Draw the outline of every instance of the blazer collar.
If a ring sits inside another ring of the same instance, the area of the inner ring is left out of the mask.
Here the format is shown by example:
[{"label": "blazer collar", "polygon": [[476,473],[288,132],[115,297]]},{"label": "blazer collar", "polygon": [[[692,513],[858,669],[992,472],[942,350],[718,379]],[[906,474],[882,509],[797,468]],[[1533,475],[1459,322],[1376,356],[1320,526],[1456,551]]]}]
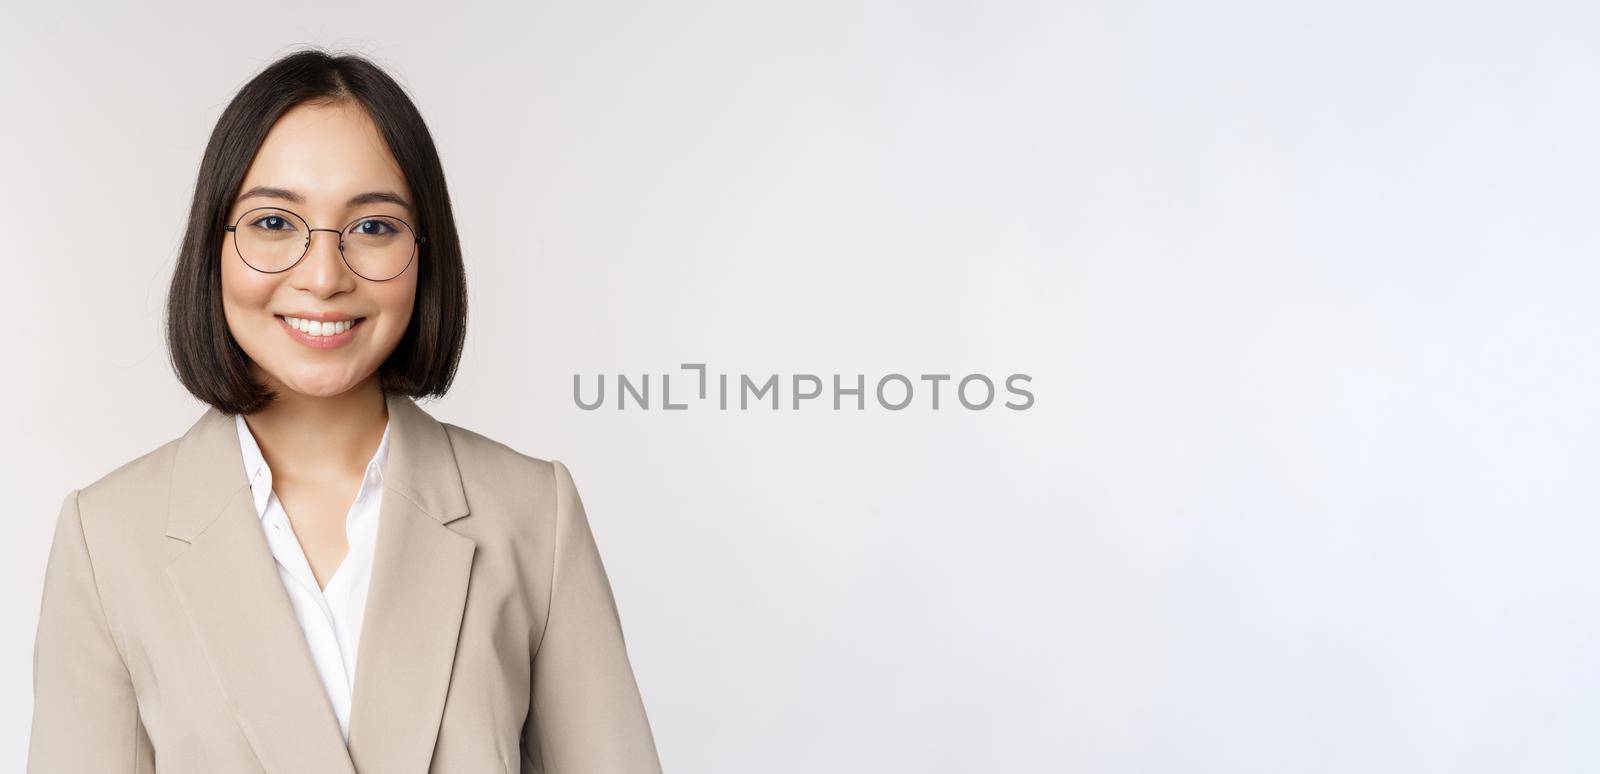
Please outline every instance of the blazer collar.
[{"label": "blazer collar", "polygon": [[[234,417],[209,407],[180,439],[174,467],[166,535],[189,543],[205,530],[239,488],[249,488]],[[445,427],[407,396],[390,394],[385,398],[389,416],[389,448],[384,473],[384,487],[396,490],[442,524],[468,514],[466,497]]]},{"label": "blazer collar", "polygon": [[389,396],[390,439],[370,590],[359,643],[348,744],[343,739],[261,527],[246,478],[234,417],[209,408],[180,439],[175,458],[166,535],[186,544],[165,569],[204,656],[246,739],[266,770],[316,774],[354,774],[355,770],[403,774],[426,774],[440,727],[465,605],[476,542],[444,525],[469,513],[461,478],[446,428],[405,396]]}]

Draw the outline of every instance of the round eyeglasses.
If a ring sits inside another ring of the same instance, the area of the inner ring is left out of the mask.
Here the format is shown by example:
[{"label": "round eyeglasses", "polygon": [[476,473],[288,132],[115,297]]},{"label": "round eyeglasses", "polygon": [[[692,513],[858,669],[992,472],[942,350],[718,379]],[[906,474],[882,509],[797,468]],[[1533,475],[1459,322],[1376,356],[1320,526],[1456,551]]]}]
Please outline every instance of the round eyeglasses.
[{"label": "round eyeglasses", "polygon": [[359,217],[340,230],[310,228],[304,219],[289,210],[275,207],[261,207],[247,211],[225,230],[233,234],[236,251],[241,259],[252,268],[263,273],[280,273],[294,267],[308,253],[313,231],[329,231],[339,235],[339,248],[343,261],[355,274],[371,281],[385,281],[396,277],[408,268],[426,237],[415,235],[409,224],[399,218],[385,215],[371,215]]}]

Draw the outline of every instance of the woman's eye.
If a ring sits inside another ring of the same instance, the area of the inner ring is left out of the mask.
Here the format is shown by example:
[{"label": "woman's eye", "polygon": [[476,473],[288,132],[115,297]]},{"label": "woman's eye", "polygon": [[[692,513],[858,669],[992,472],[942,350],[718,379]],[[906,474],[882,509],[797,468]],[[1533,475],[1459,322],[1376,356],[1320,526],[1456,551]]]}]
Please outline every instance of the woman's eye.
[{"label": "woman's eye", "polygon": [[358,234],[369,236],[379,236],[394,232],[396,229],[390,224],[384,221],[375,219],[373,220],[367,220],[357,224],[356,228]]},{"label": "woman's eye", "polygon": [[284,217],[277,216],[263,216],[252,222],[252,225],[267,230],[283,230],[286,228],[292,228]]}]

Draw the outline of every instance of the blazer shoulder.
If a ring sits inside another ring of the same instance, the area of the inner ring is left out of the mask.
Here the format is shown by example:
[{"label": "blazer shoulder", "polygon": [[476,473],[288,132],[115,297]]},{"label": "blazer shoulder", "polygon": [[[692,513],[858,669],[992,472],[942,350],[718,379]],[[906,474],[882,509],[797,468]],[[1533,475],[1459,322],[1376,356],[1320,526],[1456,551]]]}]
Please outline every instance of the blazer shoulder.
[{"label": "blazer shoulder", "polygon": [[[552,492],[557,480],[557,467],[565,467],[554,459],[527,454],[517,450],[504,443],[474,431],[449,423],[441,423],[446,429],[464,483],[471,495],[472,489],[512,490],[524,495]],[[531,494],[526,487],[533,487]]]},{"label": "blazer shoulder", "polygon": [[[124,553],[163,534],[171,491],[172,474],[180,438],[171,440],[128,461],[77,490],[76,508],[85,536],[92,548],[97,545],[115,545]],[[164,542],[156,539],[152,546]]]},{"label": "blazer shoulder", "polygon": [[164,503],[169,494],[171,476],[180,438],[174,438],[108,472],[79,490],[80,501],[86,505],[99,502],[115,503],[123,505]]},{"label": "blazer shoulder", "polygon": [[535,467],[549,466],[553,464],[552,460],[523,453],[502,442],[477,432],[449,423],[440,422],[446,429],[454,451],[459,459],[465,456],[479,463],[494,463]]},{"label": "blazer shoulder", "polygon": [[563,464],[556,460],[526,454],[488,436],[448,423],[440,423],[445,425],[471,512],[486,519],[486,524],[496,524],[510,532],[518,544],[535,545],[547,540],[555,528],[562,500]]}]

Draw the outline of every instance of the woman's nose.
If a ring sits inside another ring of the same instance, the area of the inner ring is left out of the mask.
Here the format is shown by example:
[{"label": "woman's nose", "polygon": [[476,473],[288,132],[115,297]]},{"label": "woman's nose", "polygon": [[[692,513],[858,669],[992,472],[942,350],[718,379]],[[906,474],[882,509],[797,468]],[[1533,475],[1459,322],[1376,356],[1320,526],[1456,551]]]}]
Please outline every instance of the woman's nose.
[{"label": "woman's nose", "polygon": [[300,267],[307,276],[304,281],[311,285],[324,285],[339,284],[347,272],[341,252],[340,243],[342,236],[340,232],[328,229],[312,229],[308,236],[310,242]]}]

